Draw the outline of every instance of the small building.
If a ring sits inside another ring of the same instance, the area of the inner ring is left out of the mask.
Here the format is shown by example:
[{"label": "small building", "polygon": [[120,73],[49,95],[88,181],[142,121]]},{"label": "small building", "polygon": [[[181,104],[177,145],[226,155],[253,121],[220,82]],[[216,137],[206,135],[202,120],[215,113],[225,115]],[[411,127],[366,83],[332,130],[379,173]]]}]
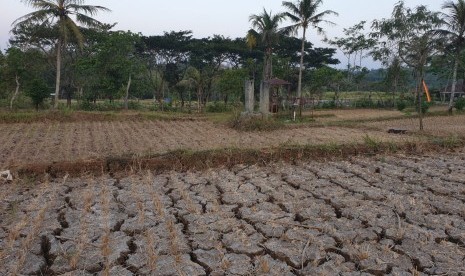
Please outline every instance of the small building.
[{"label": "small building", "polygon": [[269,113],[277,113],[281,109],[286,109],[290,103],[293,99],[290,90],[292,84],[282,79],[275,78],[265,81],[270,87]]},{"label": "small building", "polygon": [[[457,81],[457,83],[455,89],[454,97],[457,98],[461,97],[465,97],[465,87],[464,80],[459,80],[461,81]],[[440,92],[441,101],[444,102],[447,100],[451,100],[450,99],[452,92],[452,84],[447,86],[442,89],[441,88],[442,92]]]}]

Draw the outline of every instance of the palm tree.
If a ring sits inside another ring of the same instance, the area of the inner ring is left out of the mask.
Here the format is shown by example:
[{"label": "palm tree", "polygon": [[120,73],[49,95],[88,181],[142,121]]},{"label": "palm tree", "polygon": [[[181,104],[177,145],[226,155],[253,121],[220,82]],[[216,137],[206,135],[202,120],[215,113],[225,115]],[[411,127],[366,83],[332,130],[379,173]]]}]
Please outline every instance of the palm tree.
[{"label": "palm tree", "polygon": [[456,4],[452,1],[447,1],[443,4],[442,8],[448,11],[448,13],[442,13],[445,29],[437,30],[436,32],[441,35],[447,38],[453,50],[454,60],[452,83],[451,96],[449,104],[449,113],[451,113],[453,108],[453,104],[456,90],[457,78],[457,73],[460,60],[460,53],[464,50],[465,44],[465,0],[457,0]]},{"label": "palm tree", "polygon": [[37,24],[47,26],[51,26],[55,25],[59,31],[58,40],[56,44],[56,68],[57,66],[56,78],[55,97],[54,108],[58,107],[58,102],[60,89],[62,54],[63,47],[66,46],[71,34],[77,40],[80,46],[82,46],[83,40],[83,36],[76,22],[83,26],[92,28],[101,27],[102,23],[92,18],[99,11],[110,11],[106,7],[99,6],[83,5],[84,0],[22,0],[28,5],[37,10],[19,18],[13,23],[15,28],[21,28]]},{"label": "palm tree", "polygon": [[256,15],[251,15],[249,18],[253,29],[249,31],[248,36],[248,43],[253,45],[258,37],[265,48],[264,63],[264,80],[269,80],[272,76],[272,60],[273,47],[278,41],[283,32],[283,30],[279,28],[279,24],[284,18],[284,14],[280,13],[273,15],[270,10],[270,14],[264,9],[262,14]]},{"label": "palm tree", "polygon": [[284,13],[287,18],[291,20],[294,24],[286,28],[292,33],[296,33],[301,27],[303,31],[301,53],[300,61],[298,85],[297,96],[300,103],[300,99],[302,96],[302,78],[303,64],[305,52],[306,32],[309,27],[313,27],[317,29],[318,33],[323,33],[323,29],[318,25],[321,23],[335,24],[330,21],[324,20],[324,17],[328,15],[337,15],[339,14],[331,10],[326,10],[322,12],[318,11],[319,6],[322,4],[323,0],[298,0],[294,4],[293,2],[283,1],[282,5],[290,11]]}]

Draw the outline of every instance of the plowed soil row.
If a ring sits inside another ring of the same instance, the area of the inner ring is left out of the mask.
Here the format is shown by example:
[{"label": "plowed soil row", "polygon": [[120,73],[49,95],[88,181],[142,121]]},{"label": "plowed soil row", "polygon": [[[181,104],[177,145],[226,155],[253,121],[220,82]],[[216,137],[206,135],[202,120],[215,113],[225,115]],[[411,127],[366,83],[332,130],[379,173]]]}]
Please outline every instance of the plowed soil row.
[{"label": "plowed soil row", "polygon": [[61,122],[18,124],[0,124],[0,170],[20,165],[39,163],[49,163],[63,161],[87,160],[128,155],[141,156],[160,154],[176,150],[210,150],[228,148],[255,149],[267,148],[282,145],[313,145],[333,143],[362,143],[367,135],[378,141],[399,141],[414,140],[410,137],[388,134],[383,130],[378,131],[337,127],[301,128],[280,130],[269,132],[238,132],[229,128],[206,121],[119,121],[77,122],[65,123]]},{"label": "plowed soil row", "polygon": [[232,168],[183,173],[171,172],[156,175],[146,172],[121,178],[102,177],[98,178],[85,177],[32,183],[15,183],[1,186],[0,205],[0,275],[289,275],[465,275],[465,161],[463,155],[405,156],[398,155],[375,158],[356,157],[346,161],[328,162],[300,162],[296,164],[278,163],[264,167],[239,165]]}]

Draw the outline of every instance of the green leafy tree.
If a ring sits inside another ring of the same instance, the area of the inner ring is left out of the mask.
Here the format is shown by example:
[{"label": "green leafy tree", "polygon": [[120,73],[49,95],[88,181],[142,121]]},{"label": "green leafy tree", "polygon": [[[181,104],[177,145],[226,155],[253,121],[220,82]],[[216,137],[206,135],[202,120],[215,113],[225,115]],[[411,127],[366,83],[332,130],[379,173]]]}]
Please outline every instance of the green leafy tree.
[{"label": "green leafy tree", "polygon": [[26,95],[30,97],[35,108],[38,110],[40,105],[43,104],[44,100],[49,97],[50,93],[51,92],[46,83],[43,79],[39,78],[36,78],[29,82],[29,83],[26,88]]},{"label": "green leafy tree", "polygon": [[71,35],[77,40],[79,44],[83,43],[84,38],[77,24],[80,24],[86,27],[95,28],[101,27],[102,23],[92,18],[99,11],[109,11],[106,7],[99,6],[83,5],[84,0],[22,0],[28,5],[35,9],[35,11],[21,17],[14,22],[15,28],[23,28],[32,25],[43,25],[56,26],[59,32],[58,39],[56,43],[56,72],[55,95],[55,100],[54,107],[58,107],[58,103],[60,88],[62,60],[62,51],[69,41]]},{"label": "green leafy tree", "polygon": [[436,33],[442,36],[445,40],[449,42],[445,49],[450,52],[453,57],[454,61],[452,80],[451,96],[449,104],[449,112],[452,112],[453,108],[457,82],[457,75],[459,67],[459,62],[463,68],[463,59],[461,59],[461,54],[465,47],[465,0],[457,0],[456,2],[452,1],[445,1],[441,9],[448,11],[441,14],[445,28],[436,30]]},{"label": "green leafy tree", "polygon": [[105,35],[102,42],[97,45],[96,64],[98,72],[101,76],[102,88],[106,96],[112,99],[120,95],[124,97],[124,108],[128,110],[128,100],[130,91],[133,84],[134,78],[140,78],[144,76],[145,65],[138,55],[137,47],[140,42],[140,35],[129,32],[118,31],[116,32],[110,32]]},{"label": "green leafy tree", "polygon": [[162,109],[164,108],[162,101],[165,96],[165,91],[175,87],[183,77],[184,71],[188,66],[190,46],[192,42],[192,31],[183,31],[173,32],[166,32],[162,35],[158,36],[141,37],[145,46],[143,49],[142,55],[147,64],[149,79],[153,89],[155,90],[155,98],[157,98]]},{"label": "green leafy tree", "polygon": [[18,97],[20,90],[22,79],[24,77],[26,70],[25,56],[21,50],[17,48],[9,48],[7,51],[5,61],[5,67],[3,73],[5,79],[14,79],[15,84],[15,88],[10,100],[10,109],[13,109],[13,105],[16,98]]},{"label": "green leafy tree", "polygon": [[45,72],[49,69],[47,65],[46,58],[43,53],[35,49],[28,49],[23,51],[16,47],[12,47],[7,50],[4,59],[4,65],[1,71],[5,89],[9,91],[13,90],[13,93],[7,93],[10,98],[10,109],[13,109],[14,103],[21,91],[30,79],[42,77],[43,78],[46,73]]},{"label": "green leafy tree", "polygon": [[231,98],[236,100],[240,99],[242,94],[244,90],[244,80],[248,77],[248,73],[246,69],[231,69],[223,70],[220,75],[216,82],[216,86],[220,93],[223,99],[226,105]]},{"label": "green leafy tree", "polygon": [[344,76],[342,71],[327,66],[323,66],[314,70],[310,72],[310,76],[308,86],[309,90],[312,95],[317,95],[321,96],[324,91],[329,89],[334,90],[335,94],[334,99],[335,104],[339,99],[339,92],[341,91],[341,87],[344,83]]},{"label": "green leafy tree", "polygon": [[442,22],[439,17],[438,13],[429,11],[425,6],[419,6],[414,9],[406,7],[404,2],[400,1],[394,8],[391,18],[382,20],[376,23],[379,30],[378,37],[390,39],[397,41],[397,46],[396,53],[401,60],[415,72],[417,89],[417,101],[420,126],[420,130],[423,130],[423,124],[421,108],[422,102],[422,94],[421,89],[425,74],[425,67],[430,63],[432,55],[437,51],[438,41],[433,31],[438,28]]},{"label": "green leafy tree", "polygon": [[362,61],[366,56],[366,52],[373,47],[375,43],[374,39],[367,36],[364,32],[366,21],[362,21],[349,28],[344,28],[343,32],[345,36],[341,38],[337,37],[332,40],[327,40],[330,44],[338,47],[344,54],[347,58],[347,78],[350,82],[354,78],[360,78],[361,73],[363,73],[364,69],[362,65]]},{"label": "green leafy tree", "polygon": [[208,81],[208,76],[204,73],[197,69],[193,67],[189,67],[186,71],[184,78],[179,83],[179,85],[195,89],[197,95],[198,107],[198,112],[202,112],[202,105],[203,107],[202,99],[206,84]]},{"label": "green leafy tree", "polygon": [[290,11],[284,13],[286,17],[290,19],[294,24],[286,28],[295,34],[301,28],[303,32],[301,43],[299,74],[298,82],[297,95],[299,99],[302,97],[302,74],[304,62],[305,49],[306,33],[308,28],[311,27],[315,28],[319,33],[323,33],[323,29],[319,26],[321,23],[334,24],[333,22],[325,20],[324,18],[329,15],[337,15],[339,14],[331,10],[327,10],[320,12],[319,9],[323,2],[322,0],[297,0],[295,3],[286,1],[282,2],[282,5]]},{"label": "green leafy tree", "polygon": [[279,24],[284,20],[285,16],[282,12],[274,15],[270,12],[268,13],[265,8],[262,13],[257,15],[251,15],[249,18],[253,29],[249,30],[248,37],[247,37],[249,46],[253,46],[258,45],[258,41],[264,48],[264,68],[263,79],[268,80],[272,78],[272,59],[273,49],[277,44],[280,38],[284,33],[283,29],[280,29]]}]

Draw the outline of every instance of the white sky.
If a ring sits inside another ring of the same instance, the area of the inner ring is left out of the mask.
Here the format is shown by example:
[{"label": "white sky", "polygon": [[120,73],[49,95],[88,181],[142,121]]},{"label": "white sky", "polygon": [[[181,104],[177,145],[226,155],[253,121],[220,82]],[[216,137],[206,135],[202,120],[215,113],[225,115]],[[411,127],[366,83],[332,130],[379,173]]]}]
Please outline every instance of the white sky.
[{"label": "white sky", "polygon": [[[262,12],[263,8],[270,10],[274,13],[284,11],[281,5],[282,0],[235,0],[231,1],[221,0],[87,0],[85,4],[105,6],[113,11],[109,13],[100,13],[95,18],[106,23],[118,23],[114,29],[129,30],[146,35],[159,35],[166,31],[192,30],[195,37],[206,37],[218,34],[233,38],[244,36],[250,27],[248,19],[251,14],[257,14]],[[339,13],[339,17],[331,16],[326,19],[336,22],[337,26],[324,26],[328,37],[342,36],[342,29],[349,27],[363,20],[370,22],[375,19],[388,18],[398,0],[324,0],[320,11],[328,9]],[[11,24],[16,19],[32,10],[19,0],[0,0],[1,4],[0,15],[0,49],[5,49],[10,35]],[[439,11],[444,0],[405,0],[406,6],[413,7],[419,5],[427,5],[431,10]],[[321,41],[322,37],[311,31],[306,38],[317,46],[326,46]],[[345,64],[344,58],[340,53],[336,56]],[[364,66],[373,67],[372,63]]]}]

